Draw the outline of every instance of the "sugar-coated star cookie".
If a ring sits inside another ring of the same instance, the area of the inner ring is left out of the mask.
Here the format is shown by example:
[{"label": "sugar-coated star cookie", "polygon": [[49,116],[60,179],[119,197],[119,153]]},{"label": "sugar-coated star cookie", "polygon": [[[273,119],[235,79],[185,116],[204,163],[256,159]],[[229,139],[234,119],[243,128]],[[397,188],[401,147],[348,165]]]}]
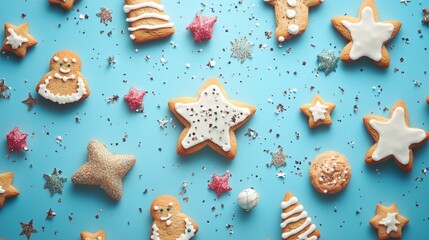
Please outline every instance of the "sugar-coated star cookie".
[{"label": "sugar-coated star cookie", "polygon": [[87,98],[90,94],[90,90],[84,76],[80,71],[81,67],[81,61],[78,54],[69,50],[63,50],[56,52],[50,61],[50,67],[51,71],[44,75],[37,85],[35,90],[44,98],[59,104],[64,104],[73,103]]},{"label": "sugar-coated star cookie", "polygon": [[344,16],[333,18],[331,21],[333,25],[349,42],[344,48],[340,57],[343,62],[351,62],[359,59],[362,57],[367,57],[373,60],[376,65],[386,68],[389,67],[390,61],[390,56],[385,44],[391,41],[395,37],[402,25],[401,22],[390,20],[392,21],[387,21],[379,22],[379,14],[376,6],[373,0],[364,0],[358,12],[358,18]]},{"label": "sugar-coated star cookie", "polygon": [[191,218],[183,213],[181,213],[181,209],[179,201],[175,198],[171,196],[167,195],[157,197],[151,204],[150,213],[154,220],[152,226],[150,240],[188,240],[195,236],[199,229],[197,223]]},{"label": "sugar-coated star cookie", "polygon": [[73,6],[76,0],[49,0],[49,3],[61,6],[64,9],[68,11],[72,10],[73,8]]},{"label": "sugar-coated star cookie", "polygon": [[294,240],[301,239],[312,240],[316,240],[320,237],[320,233],[316,227],[316,225],[312,223],[312,219],[308,215],[306,210],[305,212],[303,205],[301,205],[297,197],[295,197],[291,192],[287,192],[283,199],[281,203],[281,207],[282,211],[281,216],[281,222],[280,227],[282,228],[282,232],[281,239],[286,240]]},{"label": "sugar-coated star cookie", "polygon": [[424,130],[409,127],[409,115],[405,104],[403,101],[399,101],[392,107],[389,119],[373,115],[366,116],[363,118],[365,126],[369,133],[376,142],[368,151],[365,157],[365,161],[370,164],[375,164],[383,162],[391,158],[393,158],[398,166],[405,171],[411,171],[413,166],[413,154],[412,149],[420,146],[426,142],[429,138],[429,133]]},{"label": "sugar-coated star cookie", "polygon": [[196,98],[189,97],[177,98],[169,101],[168,105],[170,109],[182,124],[186,126],[180,135],[177,147],[177,152],[181,155],[193,153],[201,149],[207,145],[227,158],[234,159],[237,152],[237,143],[234,131],[243,125],[252,117],[256,110],[253,106],[240,102],[228,99],[227,95],[220,82],[216,78],[211,78],[204,83]]},{"label": "sugar-coated star cookie", "polygon": [[370,224],[377,229],[378,233],[378,240],[385,240],[393,238],[396,239],[402,239],[402,228],[408,224],[409,220],[405,217],[399,214],[398,209],[396,204],[392,204],[391,206],[387,207],[377,203],[376,210],[376,215],[370,220]]},{"label": "sugar-coated star cookie", "polygon": [[7,198],[12,197],[18,196],[20,192],[12,185],[13,177],[14,179],[14,175],[12,172],[9,172],[5,173],[1,173],[0,176],[0,208],[2,208]]},{"label": "sugar-coated star cookie", "polygon": [[118,201],[122,196],[122,179],[132,167],[135,163],[136,159],[133,155],[112,155],[103,144],[97,140],[92,140],[88,146],[88,161],[75,172],[72,177],[72,181],[74,184],[97,185],[101,187],[111,198]]},{"label": "sugar-coated star cookie", "polygon": [[320,125],[330,125],[332,124],[332,120],[330,115],[336,106],[334,103],[325,102],[320,95],[315,95],[311,103],[302,105],[299,109],[308,117],[309,121],[309,126],[310,128],[314,128]]},{"label": "sugar-coated star cookie", "polygon": [[29,32],[28,22],[26,22],[18,26],[15,26],[9,23],[4,24],[4,29],[6,37],[4,41],[2,46],[1,51],[11,52],[15,54],[21,58],[25,57],[28,49],[29,48],[37,44],[37,41]]},{"label": "sugar-coated star cookie", "polygon": [[319,5],[325,1],[323,0],[263,0],[274,7],[275,15],[275,20],[277,25],[276,32],[276,38],[278,42],[283,42],[301,34],[306,30],[308,23],[309,8],[315,6]]},{"label": "sugar-coated star cookie", "polygon": [[80,232],[81,240],[106,240],[106,234],[104,230],[100,230],[94,233],[88,232]]}]

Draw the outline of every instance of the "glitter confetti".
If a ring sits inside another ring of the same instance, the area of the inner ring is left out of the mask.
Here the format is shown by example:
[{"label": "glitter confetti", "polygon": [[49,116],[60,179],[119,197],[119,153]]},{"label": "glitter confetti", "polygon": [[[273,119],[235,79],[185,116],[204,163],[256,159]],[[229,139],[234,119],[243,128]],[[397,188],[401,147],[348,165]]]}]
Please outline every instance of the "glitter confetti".
[{"label": "glitter confetti", "polygon": [[107,59],[109,66],[112,66],[116,64],[115,56],[109,56]]},{"label": "glitter confetti", "polygon": [[411,2],[411,0],[400,0],[400,2],[406,4],[404,5],[408,5],[409,2]]},{"label": "glitter confetti", "polygon": [[23,150],[27,151],[28,149],[28,147],[26,141],[28,134],[20,132],[17,126],[13,130],[6,135],[8,149],[12,152]]},{"label": "glitter confetti", "polygon": [[135,109],[136,111],[138,107],[142,106],[143,102],[143,98],[146,93],[146,91],[142,90],[140,91],[133,87],[131,87],[130,92],[124,96],[124,98],[128,104],[130,109],[134,111]]},{"label": "glitter confetti", "polygon": [[117,201],[121,199],[122,195],[122,179],[135,163],[136,159],[133,155],[112,155],[102,143],[96,140],[92,140],[88,146],[88,162],[81,166],[78,171],[73,174],[72,181],[74,184],[95,185],[99,186],[113,199]]},{"label": "glitter confetti", "polygon": [[5,85],[5,81],[3,78],[0,82],[0,97],[2,97],[4,99],[8,98],[8,96],[6,94],[7,91],[11,89],[9,86]]},{"label": "glitter confetti", "polygon": [[95,15],[100,18],[100,23],[105,23],[103,24],[107,25],[107,22],[112,22],[112,10],[106,9],[105,7],[101,7],[100,10],[100,12]]},{"label": "glitter confetti", "polygon": [[318,53],[317,57],[319,64],[317,69],[325,72],[325,75],[327,75],[333,71],[336,71],[338,60],[339,62],[339,57],[335,56],[335,54],[333,50],[323,50],[319,55]]},{"label": "glitter confetti", "polygon": [[228,182],[230,175],[231,174],[227,171],[224,175],[220,176],[216,175],[218,174],[213,174],[211,183],[208,184],[209,189],[214,190],[219,198],[224,192],[232,190]]},{"label": "glitter confetti", "polygon": [[272,159],[271,163],[268,165],[273,166],[277,167],[276,168],[276,169],[280,167],[286,166],[286,158],[288,157],[287,155],[283,153],[283,148],[281,147],[279,147],[277,152],[273,152],[271,153]]},{"label": "glitter confetti", "polygon": [[194,37],[194,42],[200,42],[204,40],[209,40],[212,38],[212,34],[214,26],[217,20],[217,17],[207,17],[200,14],[196,14],[195,19],[185,28],[191,31]]},{"label": "glitter confetti", "polygon": [[27,224],[21,222],[20,224],[22,229],[22,230],[19,236],[23,236],[24,235],[26,236],[28,240],[30,239],[32,234],[34,233],[38,233],[38,231],[34,228],[33,223],[33,219]]},{"label": "glitter confetti", "polygon": [[61,195],[63,191],[62,190],[64,186],[64,184],[67,180],[67,178],[59,176],[61,173],[62,172],[58,173],[55,167],[51,175],[45,174],[43,176],[46,182],[44,186],[44,189],[49,189],[51,196],[52,196],[56,193],[60,193]]},{"label": "glitter confetti", "polygon": [[26,104],[29,112],[30,111],[31,111],[33,107],[37,104],[38,104],[39,100],[38,100],[34,98],[33,97],[31,93],[29,93],[28,96],[29,97],[21,102],[25,104]]},{"label": "glitter confetti", "polygon": [[[422,23],[427,24],[429,25],[429,8],[423,8],[422,11],[424,15],[423,20],[422,18]],[[1,92],[1,86],[0,88],[0,94]]]},{"label": "glitter confetti", "polygon": [[55,217],[56,215],[56,214],[51,208],[45,213],[47,213],[46,218],[47,219],[51,219]]},{"label": "glitter confetti", "polygon": [[241,64],[242,63],[248,58],[250,59],[252,58],[253,48],[253,43],[249,42],[246,37],[243,37],[238,40],[239,39],[234,39],[234,41],[231,41],[232,48],[231,49],[232,53],[231,56],[241,60]]}]

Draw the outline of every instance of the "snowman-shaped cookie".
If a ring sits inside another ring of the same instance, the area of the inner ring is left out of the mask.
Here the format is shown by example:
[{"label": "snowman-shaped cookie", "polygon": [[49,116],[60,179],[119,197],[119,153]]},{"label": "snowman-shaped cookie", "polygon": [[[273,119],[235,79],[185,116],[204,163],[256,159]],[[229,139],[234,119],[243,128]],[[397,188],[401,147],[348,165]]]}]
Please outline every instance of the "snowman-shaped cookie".
[{"label": "snowman-shaped cookie", "polygon": [[90,90],[86,81],[82,74],[78,71],[81,69],[81,62],[79,56],[74,52],[67,50],[61,50],[54,54],[50,62],[51,71],[44,76],[37,85],[36,90],[41,96],[56,103],[63,104],[76,102],[87,98],[90,94]]},{"label": "snowman-shaped cookie", "polygon": [[150,211],[151,214],[154,219],[150,238],[152,240],[189,240],[196,234],[198,230],[198,226],[191,218],[184,214],[180,212],[180,205],[178,201],[174,197],[166,195],[162,195],[164,196],[157,197],[152,203]]}]

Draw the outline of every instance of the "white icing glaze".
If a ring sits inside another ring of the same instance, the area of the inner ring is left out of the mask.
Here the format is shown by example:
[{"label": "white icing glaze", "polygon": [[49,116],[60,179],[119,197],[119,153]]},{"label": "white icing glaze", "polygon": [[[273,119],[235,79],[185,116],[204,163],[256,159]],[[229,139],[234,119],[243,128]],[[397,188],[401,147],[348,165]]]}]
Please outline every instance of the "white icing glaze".
[{"label": "white icing glaze", "polygon": [[157,211],[159,210],[159,206],[154,206],[154,210]]},{"label": "white icing glaze", "polygon": [[90,240],[90,238],[88,237],[86,237],[85,240]]},{"label": "white icing glaze", "polygon": [[153,2],[143,2],[145,3],[141,3],[133,5],[125,5],[123,8],[123,9],[125,13],[129,13],[130,11],[142,8],[146,8],[148,7],[157,9],[161,11],[165,10],[164,9],[164,6],[160,4]]},{"label": "white icing glaze", "polygon": [[173,27],[174,25],[174,23],[170,22],[168,23],[163,24],[147,25],[141,25],[134,27],[129,27],[128,30],[132,32],[133,31],[135,31],[143,29],[151,30],[158,29]]},{"label": "white icing glaze", "polygon": [[375,22],[374,13],[372,7],[365,7],[361,13],[361,20],[356,23],[349,22],[345,20],[340,21],[349,31],[351,35],[352,39],[352,47],[350,53],[350,58],[353,60],[359,59],[361,57],[365,56],[370,58],[375,61],[380,61],[382,58],[382,47],[385,42],[391,38],[394,29],[394,25],[390,23]]},{"label": "white icing glaze", "polygon": [[6,192],[0,184],[0,195],[5,193]]},{"label": "white icing glaze", "polygon": [[77,62],[76,58],[72,58],[72,63],[76,63]]},{"label": "white icing glaze", "polygon": [[97,239],[98,240],[103,240],[102,236],[98,236]]},{"label": "white icing glaze", "polygon": [[292,7],[296,7],[297,4],[296,0],[287,0],[287,4]]},{"label": "white icing glaze", "polygon": [[286,39],[282,36],[281,35],[278,39],[279,42],[284,42],[285,40]]},{"label": "white icing glaze", "polygon": [[130,37],[133,41],[135,38],[136,37],[132,34],[130,34]]},{"label": "white icing glaze", "polygon": [[6,37],[6,44],[9,44],[12,48],[13,49],[17,49],[23,45],[21,44],[28,42],[28,38],[23,37],[19,35],[15,32],[13,28],[8,28],[7,31],[8,31],[10,35]]},{"label": "white icing glaze", "polygon": [[60,67],[59,69],[61,73],[65,73],[65,74],[70,72],[71,71],[70,67],[69,69],[64,69]]},{"label": "white icing glaze", "polygon": [[189,129],[186,135],[183,139],[181,143],[184,148],[187,149],[207,140],[211,141],[223,149],[223,151],[230,151],[231,147],[231,143],[229,134],[230,128],[244,121],[250,114],[250,110],[247,108],[235,106],[226,99],[218,86],[214,85],[211,85],[202,91],[197,102],[187,103],[175,103],[175,109],[179,115],[180,115],[190,123]]},{"label": "white icing glaze", "polygon": [[56,63],[57,62],[59,61],[59,57],[55,56],[54,55],[53,59]]},{"label": "white icing glaze", "polygon": [[63,76],[58,73],[55,73],[54,76],[55,78],[63,80],[65,82],[68,80],[73,80],[75,79],[75,75],[73,74],[72,74],[69,76]]},{"label": "white icing glaze", "polygon": [[159,230],[157,226],[155,225],[157,224],[153,224],[152,227],[152,234],[150,239],[153,240],[160,240],[159,234]]},{"label": "white icing glaze", "polygon": [[409,162],[409,147],[413,144],[419,143],[426,138],[426,133],[423,129],[412,128],[408,127],[405,121],[405,110],[401,107],[397,107],[392,114],[392,117],[387,122],[383,122],[372,119],[369,122],[370,126],[379,134],[379,139],[376,148],[371,157],[374,161],[378,161],[392,155],[402,164],[406,166]]},{"label": "white icing glaze", "polygon": [[129,22],[134,22],[142,19],[153,18],[160,19],[168,21],[170,19],[168,15],[156,13],[144,13],[140,15],[135,17],[127,18],[126,21]]},{"label": "white icing glaze", "polygon": [[170,201],[168,204],[169,207],[172,207],[173,205],[172,201],[171,203]]},{"label": "white icing glaze", "polygon": [[77,86],[78,84],[77,92],[73,93],[70,95],[65,95],[53,94],[47,87],[51,79],[53,78],[50,76],[46,79],[44,84],[40,84],[39,87],[38,93],[45,98],[58,103],[63,104],[75,102],[79,100],[86,94],[87,94],[85,86],[83,79],[79,77],[77,81],[78,81]]},{"label": "white icing glaze", "polygon": [[292,9],[288,9],[286,12],[286,14],[287,18],[292,19],[296,16],[296,11]]},{"label": "white icing glaze", "polygon": [[299,30],[299,26],[295,24],[291,24],[287,27],[289,28],[287,29],[290,34],[294,35],[298,34]]},{"label": "white icing glaze", "polygon": [[179,238],[175,239],[178,240],[188,240],[192,238],[195,234],[195,229],[191,221],[190,222],[188,218],[185,218],[185,232],[181,234]]},{"label": "white icing glaze", "polygon": [[401,223],[396,219],[397,212],[392,212],[394,213],[387,213],[387,216],[380,221],[379,224],[387,227],[386,232],[388,234],[392,231],[396,232],[397,230],[397,229],[396,225]]},{"label": "white icing glaze", "polygon": [[68,58],[64,58],[63,61],[67,63],[68,62]]},{"label": "white icing glaze", "polygon": [[160,219],[161,221],[165,221],[171,218],[172,216],[169,212],[167,216],[168,217],[162,217],[161,215]]},{"label": "white icing glaze", "polygon": [[170,226],[171,224],[171,220],[167,220],[166,223],[167,226]]},{"label": "white icing glaze", "polygon": [[312,114],[314,121],[315,122],[316,122],[320,120],[325,120],[325,113],[327,112],[328,106],[321,104],[320,101],[317,101],[315,105],[309,108],[309,109]]},{"label": "white icing glaze", "polygon": [[[284,221],[280,225],[282,229],[287,228],[288,224],[297,222],[305,218],[305,221],[298,227],[286,232],[282,233],[282,239],[286,239],[298,233],[306,228],[310,226],[308,229],[299,235],[298,234],[297,240],[315,240],[319,239],[315,236],[309,237],[309,235],[315,231],[316,227],[312,222],[310,217],[308,217],[307,213],[304,209],[302,205],[299,205],[290,211],[286,212],[282,212],[281,217]],[[283,201],[281,204],[281,208],[284,210],[289,207],[293,205],[298,203],[298,199],[296,197],[292,197],[287,201]],[[300,213],[299,215],[292,217],[291,216],[298,213]]]}]

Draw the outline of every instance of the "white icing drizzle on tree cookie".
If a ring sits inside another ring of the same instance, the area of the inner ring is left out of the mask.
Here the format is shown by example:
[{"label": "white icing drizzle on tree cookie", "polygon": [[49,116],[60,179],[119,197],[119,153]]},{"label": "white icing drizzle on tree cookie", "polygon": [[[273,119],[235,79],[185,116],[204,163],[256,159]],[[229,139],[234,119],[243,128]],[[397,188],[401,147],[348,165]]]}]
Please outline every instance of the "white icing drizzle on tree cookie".
[{"label": "white icing drizzle on tree cookie", "polygon": [[52,78],[51,76],[50,76],[46,79],[44,84],[40,84],[39,87],[38,93],[45,98],[58,103],[63,104],[75,102],[79,100],[85,95],[87,94],[87,93],[83,79],[79,77],[77,81],[77,87],[78,85],[77,92],[76,92],[69,95],[65,95],[53,94],[47,87]]},{"label": "white icing drizzle on tree cookie", "polygon": [[1,184],[0,186],[0,195],[5,193],[6,192],[3,188]]},{"label": "white icing drizzle on tree cookie", "polygon": [[379,139],[375,149],[371,156],[374,161],[379,161],[393,155],[397,161],[404,165],[408,164],[410,160],[409,158],[410,146],[422,142],[426,137],[426,133],[423,129],[412,128],[408,127],[405,118],[405,111],[403,107],[398,107],[393,111],[391,119],[386,122],[384,122],[373,119],[369,120],[369,124],[379,135]]},{"label": "white icing drizzle on tree cookie", "polygon": [[192,147],[207,140],[210,140],[221,148],[226,152],[231,150],[230,132],[230,128],[244,121],[250,114],[250,110],[247,108],[235,106],[226,99],[221,90],[217,85],[211,85],[202,91],[197,102],[187,103],[176,103],[175,106],[177,113],[187,120],[190,125],[188,132],[181,142],[182,146],[187,149]]},{"label": "white icing drizzle on tree cookie", "polygon": [[371,7],[365,7],[361,13],[361,20],[356,23],[350,22],[346,20],[342,20],[341,22],[349,31],[351,35],[352,39],[352,47],[350,51],[350,59],[356,60],[364,56],[368,57],[375,61],[380,61],[382,58],[382,48],[384,43],[390,39],[393,33],[394,29],[394,25],[390,23],[375,22],[374,12]]},{"label": "white icing drizzle on tree cookie", "polygon": [[[151,12],[146,12],[136,16],[127,18],[126,21],[130,23],[144,19],[157,19],[166,21],[170,20],[169,16],[163,13]],[[150,8],[155,9],[159,11],[164,11],[164,6],[160,4],[155,2],[149,1],[150,2],[145,2],[132,5],[124,5],[123,9],[125,13],[129,13],[134,10],[145,8]],[[174,26],[174,22],[169,22],[161,24],[143,24],[136,26],[127,28],[131,32],[141,30],[155,30],[165,28],[169,28]],[[130,37],[133,41],[136,37],[130,33]]]},{"label": "white icing drizzle on tree cookie", "polygon": [[28,42],[28,38],[24,37],[21,36],[16,33],[13,28],[8,28],[7,31],[8,31],[10,35],[6,37],[6,44],[8,44],[15,50],[22,46],[23,43],[27,43]]},{"label": "white icing drizzle on tree cookie", "polygon": [[[184,219],[185,224],[185,228],[184,233],[183,233],[175,240],[188,240],[192,238],[195,234],[196,231],[191,221],[187,218]],[[153,224],[152,227],[152,234],[150,239],[153,240],[161,240],[159,232],[159,228],[155,225],[157,224]]]},{"label": "white icing drizzle on tree cookie", "polygon": [[[299,204],[291,210],[287,212],[283,212],[280,217],[284,220],[280,225],[282,229],[286,228],[290,223],[294,223],[300,220],[305,218],[305,221],[301,225],[294,229],[290,231],[282,233],[282,239],[286,239],[300,232],[309,226],[311,226],[307,230],[298,235],[298,240],[315,240],[319,239],[315,236],[310,237],[308,236],[316,230],[316,226],[312,223],[311,218],[307,216],[307,212],[306,212],[301,204]],[[280,204],[283,211],[287,208],[293,205],[298,203],[298,199],[295,197],[291,197],[288,201],[284,201]],[[299,213],[299,215],[292,217],[290,216]]]},{"label": "white icing drizzle on tree cookie", "polygon": [[387,213],[387,216],[380,221],[379,224],[387,227],[386,232],[388,234],[392,231],[396,232],[397,230],[397,229],[396,225],[401,223],[396,219],[397,213],[398,212],[394,212],[392,213]]},{"label": "white icing drizzle on tree cookie", "polygon": [[309,109],[312,114],[314,122],[316,122],[320,120],[325,120],[325,113],[327,112],[328,106],[321,104],[320,101],[317,101],[315,105],[309,108]]}]

